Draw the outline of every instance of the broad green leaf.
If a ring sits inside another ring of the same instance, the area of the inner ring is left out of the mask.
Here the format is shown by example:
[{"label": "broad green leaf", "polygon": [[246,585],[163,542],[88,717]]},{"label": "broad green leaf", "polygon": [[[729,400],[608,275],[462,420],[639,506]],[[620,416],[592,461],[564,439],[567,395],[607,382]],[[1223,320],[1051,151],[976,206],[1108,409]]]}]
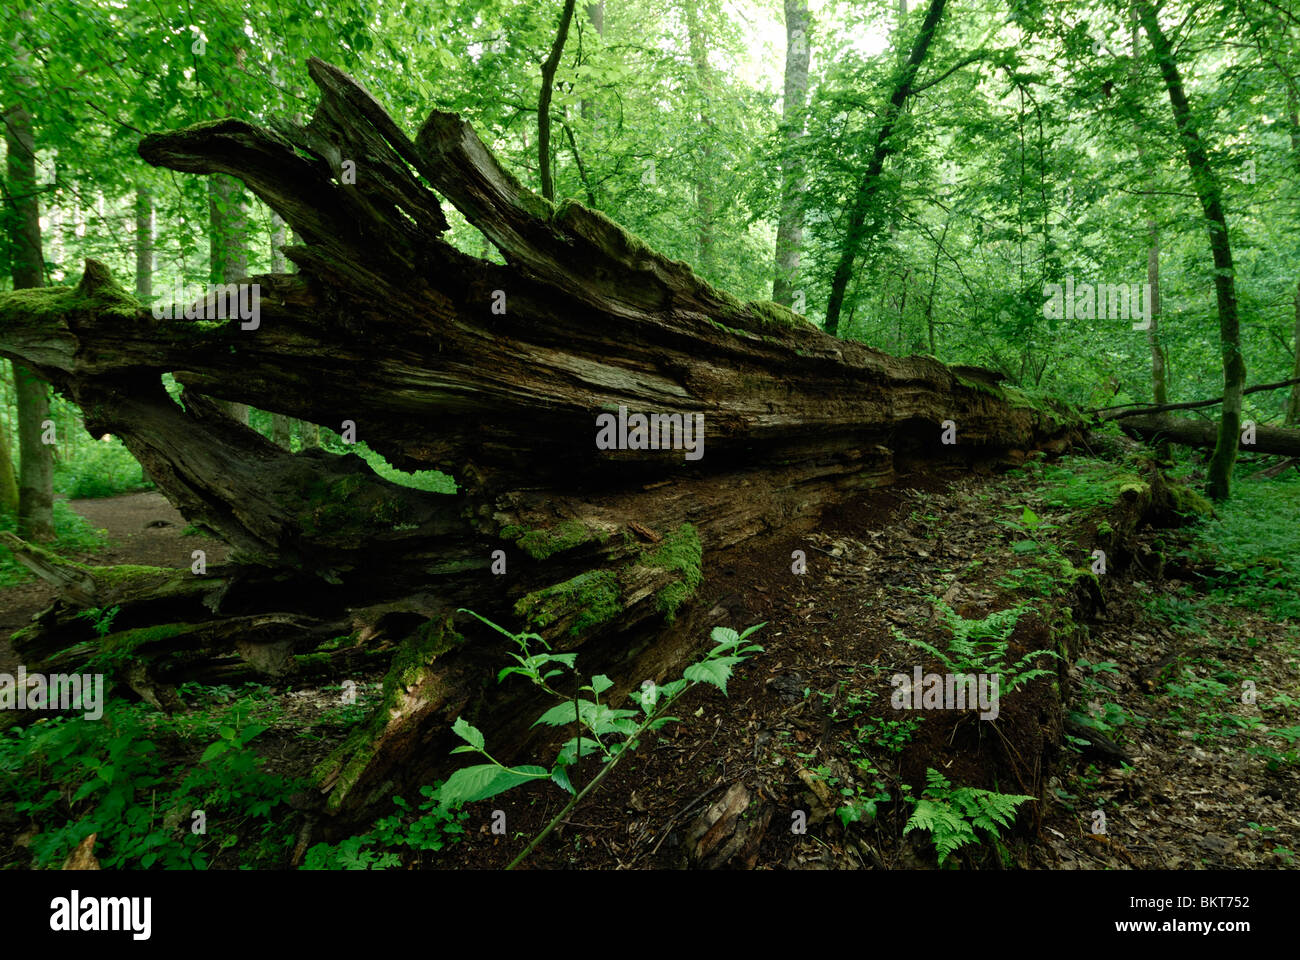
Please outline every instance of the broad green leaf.
[{"label": "broad green leaf", "polygon": [[488,763],[464,768],[453,773],[439,790],[439,797],[442,803],[448,806],[477,802],[536,779],[549,778],[550,774],[542,767],[531,765],[514,768],[505,768],[496,764]]},{"label": "broad green leaf", "polygon": [[484,746],[485,742],[483,734],[476,728],[462,718],[458,717],[453,725],[453,732],[459,736],[472,746],[481,750]]}]

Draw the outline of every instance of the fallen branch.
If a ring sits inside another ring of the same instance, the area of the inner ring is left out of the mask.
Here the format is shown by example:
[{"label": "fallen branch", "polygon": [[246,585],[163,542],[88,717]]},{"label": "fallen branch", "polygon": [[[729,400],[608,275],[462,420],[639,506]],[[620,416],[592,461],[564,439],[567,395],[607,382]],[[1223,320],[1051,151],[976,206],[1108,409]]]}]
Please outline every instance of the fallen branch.
[{"label": "fallen branch", "polygon": [[[1101,419],[1106,420],[1135,416],[1156,414],[1176,410],[1194,409],[1223,403],[1222,396],[1205,400],[1174,403],[1158,405],[1146,403],[1127,404],[1115,407],[1099,408],[1089,411],[1091,413],[1102,413]],[[1282,388],[1300,383],[1300,378],[1293,378],[1279,382],[1254,386],[1243,390],[1242,395]],[[1120,411],[1111,413],[1107,411]]]}]

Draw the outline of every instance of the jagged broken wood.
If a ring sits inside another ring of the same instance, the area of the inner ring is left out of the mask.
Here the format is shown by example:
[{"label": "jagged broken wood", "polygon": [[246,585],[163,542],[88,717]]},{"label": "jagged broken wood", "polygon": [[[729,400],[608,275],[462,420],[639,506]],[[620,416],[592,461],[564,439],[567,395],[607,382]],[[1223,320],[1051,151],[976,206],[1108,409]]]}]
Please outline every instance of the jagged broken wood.
[{"label": "jagged broken wood", "polygon": [[[119,436],[182,514],[233,545],[232,562],[212,571],[215,586],[192,585],[183,616],[147,592],[113,597],[131,630],[179,622],[187,628],[161,645],[176,664],[190,637],[208,657],[233,651],[230,623],[239,622],[244,645],[290,643],[289,656],[310,657],[330,630],[349,629],[352,644],[400,642],[371,722],[317,771],[328,811],[356,819],[395,788],[446,771],[445,729],[459,712],[498,732],[503,757],[528,734],[508,691],[482,689],[500,661],[500,646],[455,611],[466,606],[505,623],[533,627],[563,649],[582,645],[586,669],[605,668],[623,688],[674,667],[683,650],[646,642],[700,585],[704,560],[768,532],[804,529],[827,507],[894,478],[897,465],[925,457],[996,461],[1037,448],[1061,451],[1076,437],[1077,417],[1002,387],[993,375],[920,356],[901,358],[827,336],[782,306],[735,300],[576,201],[552,205],[522,188],[460,117],[435,111],[413,140],[346,74],[314,58],[308,69],[322,96],[311,123],[265,129],[234,118],[145,138],[139,149],[146,161],[178,171],[236,176],[283,218],[301,242],[284,250],[300,272],[249,277],[261,290],[258,323],[157,318],[134,302],[95,261],[77,286],[0,294],[0,353],[29,366],[81,406],[91,433]],[[309,450],[292,455],[229,417],[208,396],[335,428],[351,420],[358,437],[402,471],[443,470],[459,484],[453,496],[381,479],[360,457]],[[704,456],[690,461],[681,450],[597,449],[596,417],[620,410],[704,418]],[[45,661],[116,643],[117,633],[96,641],[73,608],[101,602],[101,584],[70,573],[65,608],[48,612],[24,634],[23,648]],[[469,256],[448,243],[445,199],[500,250],[504,265]],[[167,370],[186,388],[178,404],[160,382]],[[506,575],[492,572],[497,550],[505,551]],[[151,682],[172,679],[164,662]]]}]

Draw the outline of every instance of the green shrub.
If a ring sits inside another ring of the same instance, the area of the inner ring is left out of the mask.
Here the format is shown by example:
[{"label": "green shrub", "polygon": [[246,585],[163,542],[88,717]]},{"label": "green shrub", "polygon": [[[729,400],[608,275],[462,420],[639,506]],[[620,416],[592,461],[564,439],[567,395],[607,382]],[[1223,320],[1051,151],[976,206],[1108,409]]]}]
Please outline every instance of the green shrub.
[{"label": "green shrub", "polygon": [[73,499],[108,497],[148,489],[153,489],[154,485],[145,474],[143,469],[122,443],[115,439],[81,446],[70,460],[56,464],[54,479],[55,492]]}]

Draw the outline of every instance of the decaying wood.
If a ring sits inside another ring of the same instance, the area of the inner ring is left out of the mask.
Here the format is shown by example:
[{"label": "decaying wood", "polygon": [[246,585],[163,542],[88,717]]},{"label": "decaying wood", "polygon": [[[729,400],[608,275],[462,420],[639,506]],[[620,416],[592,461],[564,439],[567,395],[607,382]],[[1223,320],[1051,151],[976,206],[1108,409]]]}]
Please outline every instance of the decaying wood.
[{"label": "decaying wood", "polygon": [[[381,704],[364,730],[317,771],[329,812],[359,817],[401,780],[429,776],[447,756],[434,748],[457,713],[484,711],[483,679],[501,664],[483,629],[454,611],[465,606],[509,625],[527,625],[630,686],[689,651],[648,642],[698,586],[702,561],[767,532],[808,528],[824,508],[893,479],[896,463],[923,457],[998,461],[1010,450],[1062,450],[1075,438],[1076,417],[1005,389],[990,375],[921,356],[901,358],[828,336],[782,306],[735,300],[576,201],[550,204],[521,187],[460,117],[435,111],[413,140],[348,75],[314,58],[308,69],[322,96],[311,123],[265,129],[235,118],[145,138],[139,153],[152,164],[190,173],[235,175],[287,222],[301,242],[284,250],[300,272],[249,277],[261,293],[257,321],[161,319],[141,308],[92,260],[78,286],[0,295],[0,354],[27,364],[81,406],[91,433],[118,435],[185,517],[233,546],[231,562],[180,587],[182,611],[146,589],[115,595],[90,571],[45,564],[67,599],[24,633],[23,655],[66,663],[121,640],[119,629],[99,640],[75,607],[119,604],[122,631],[179,622],[185,629],[158,641],[158,683],[185,677],[183,665],[222,656],[231,671],[258,667],[247,647],[262,645],[264,666],[307,656],[340,628],[368,651],[400,641]],[[308,449],[293,455],[233,420],[210,397],[341,430],[350,420],[358,438],[402,471],[444,470],[459,484],[454,496],[383,480],[359,457]],[[704,417],[703,457],[688,460],[683,450],[597,449],[596,417],[622,408],[634,413]],[[448,244],[445,199],[502,252],[504,265],[469,257]],[[502,757],[527,734],[527,722],[502,708],[502,693],[485,721],[506,729]],[[386,607],[386,630],[368,632],[358,621]],[[178,404],[161,387],[165,370],[186,387]],[[506,575],[493,573],[494,551],[505,551]]]},{"label": "decaying wood", "polygon": [[[1184,445],[1214,448],[1217,438],[1217,422],[1156,415],[1126,416],[1121,422],[1122,429],[1145,440],[1163,439]],[[1253,444],[1242,444],[1239,449],[1244,453],[1251,452],[1300,456],[1300,429],[1256,426]]]}]

